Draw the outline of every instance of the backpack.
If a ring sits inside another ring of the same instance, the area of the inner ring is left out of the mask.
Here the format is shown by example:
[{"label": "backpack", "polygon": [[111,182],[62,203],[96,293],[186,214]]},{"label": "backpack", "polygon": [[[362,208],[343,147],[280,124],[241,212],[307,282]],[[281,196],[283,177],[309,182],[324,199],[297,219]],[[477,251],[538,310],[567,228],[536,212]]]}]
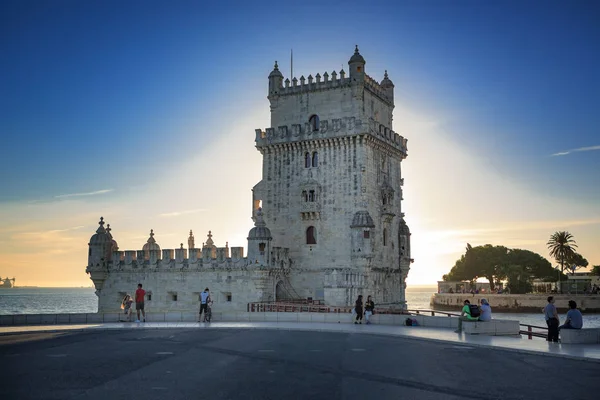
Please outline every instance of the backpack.
[{"label": "backpack", "polygon": [[480,310],[478,306],[474,304],[469,304],[470,313],[471,317],[475,318],[480,316]]}]

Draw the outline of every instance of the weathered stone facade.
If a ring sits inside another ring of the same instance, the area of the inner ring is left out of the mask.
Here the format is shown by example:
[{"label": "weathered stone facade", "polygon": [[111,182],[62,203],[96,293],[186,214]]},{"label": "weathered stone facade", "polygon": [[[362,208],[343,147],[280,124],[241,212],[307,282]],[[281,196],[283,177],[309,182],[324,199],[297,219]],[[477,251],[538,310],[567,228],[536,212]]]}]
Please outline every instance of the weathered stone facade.
[{"label": "weathered stone facade", "polygon": [[256,225],[248,235],[248,258],[243,258],[243,248],[221,248],[210,245],[201,249],[193,248],[193,235],[187,249],[163,250],[154,249],[152,234],[144,250],[119,252],[109,231],[102,224],[90,241],[90,256],[87,269],[98,290],[100,311],[115,309],[123,295],[140,281],[152,292],[152,304],[161,310],[181,310],[198,307],[198,293],[208,285],[220,309],[245,310],[247,302],[308,298],[322,300],[329,305],[350,305],[359,294],[372,295],[377,303],[397,307],[405,307],[405,280],[410,267],[410,234],[401,209],[403,179],[401,175],[401,162],[407,155],[407,140],[392,130],[392,114],[394,106],[394,85],[386,74],[380,84],[365,74],[365,61],[356,48],[349,62],[349,77],[344,72],[319,75],[285,80],[276,63],[269,77],[269,98],[271,110],[271,128],[256,130],[255,145],[263,156],[262,179],[253,189],[252,217]]}]

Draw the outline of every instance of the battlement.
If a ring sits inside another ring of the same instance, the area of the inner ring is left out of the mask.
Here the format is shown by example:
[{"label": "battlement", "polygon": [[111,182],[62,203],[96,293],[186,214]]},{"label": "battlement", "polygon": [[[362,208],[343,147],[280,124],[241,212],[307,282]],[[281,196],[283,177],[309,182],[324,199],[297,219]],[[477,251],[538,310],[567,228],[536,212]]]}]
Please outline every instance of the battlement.
[{"label": "battlement", "polygon": [[[270,96],[286,96],[334,89],[349,88],[352,86],[352,80],[348,77],[343,69],[338,73],[334,70],[331,75],[326,72],[322,76],[319,72],[313,77],[312,73],[306,79],[303,75],[298,79],[295,77],[291,79],[287,78],[283,81],[283,85],[278,87],[275,93],[271,93]],[[381,84],[371,77],[365,74],[364,87],[388,103],[393,103],[393,99],[390,99]]]},{"label": "battlement", "polygon": [[313,130],[314,126],[307,122],[304,124],[294,124],[287,126],[279,126],[276,128],[266,128],[266,130],[256,129],[255,145],[259,149],[273,145],[311,140],[328,139],[338,137],[358,135],[369,135],[397,149],[406,157],[407,153],[407,139],[385,126],[372,119],[368,121],[363,121],[359,120],[354,117],[343,118],[320,121],[318,130]]},{"label": "battlement", "polygon": [[382,99],[382,100],[393,103],[393,99],[390,99],[384,89],[379,82],[374,79],[365,73],[365,81],[364,79],[365,88],[370,91],[374,94]]}]

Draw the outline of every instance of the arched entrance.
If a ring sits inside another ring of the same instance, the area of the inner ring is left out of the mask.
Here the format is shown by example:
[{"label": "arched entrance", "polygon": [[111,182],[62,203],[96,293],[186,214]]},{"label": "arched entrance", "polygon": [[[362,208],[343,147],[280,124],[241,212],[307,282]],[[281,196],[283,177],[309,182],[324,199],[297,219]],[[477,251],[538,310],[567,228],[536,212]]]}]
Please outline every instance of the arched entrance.
[{"label": "arched entrance", "polygon": [[287,298],[285,290],[283,281],[279,281],[276,285],[275,295],[277,303],[278,302],[284,300]]}]

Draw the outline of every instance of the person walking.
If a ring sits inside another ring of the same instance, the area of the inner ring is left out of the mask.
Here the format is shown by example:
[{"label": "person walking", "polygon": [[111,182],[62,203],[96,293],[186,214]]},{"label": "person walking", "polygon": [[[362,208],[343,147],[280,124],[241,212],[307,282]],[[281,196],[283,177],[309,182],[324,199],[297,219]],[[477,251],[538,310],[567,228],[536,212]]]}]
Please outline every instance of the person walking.
[{"label": "person walking", "polygon": [[[199,322],[206,322],[207,311],[208,303],[211,301],[209,292],[209,288],[207,287],[200,295],[200,305],[199,318]],[[204,319],[201,321],[203,310],[204,312]]]},{"label": "person walking", "polygon": [[371,295],[369,295],[365,303],[365,312],[366,324],[370,324],[370,317],[373,313],[374,309],[374,303],[372,299]]},{"label": "person walking", "polygon": [[137,318],[136,322],[140,323],[140,311],[141,311],[143,318],[143,322],[146,322],[146,319],[144,303],[146,291],[142,289],[142,285],[140,282],[137,287],[138,287],[135,293],[135,297],[136,307]]},{"label": "person walking", "polygon": [[548,329],[547,342],[558,342],[559,330],[558,331],[559,323],[559,319],[558,315],[557,310],[554,304],[555,301],[553,296],[549,296],[547,299],[548,304],[542,310],[544,314]]},{"label": "person walking", "polygon": [[356,317],[355,324],[362,324],[363,314],[363,299],[362,301],[363,296],[359,295],[355,303],[355,307]]}]

